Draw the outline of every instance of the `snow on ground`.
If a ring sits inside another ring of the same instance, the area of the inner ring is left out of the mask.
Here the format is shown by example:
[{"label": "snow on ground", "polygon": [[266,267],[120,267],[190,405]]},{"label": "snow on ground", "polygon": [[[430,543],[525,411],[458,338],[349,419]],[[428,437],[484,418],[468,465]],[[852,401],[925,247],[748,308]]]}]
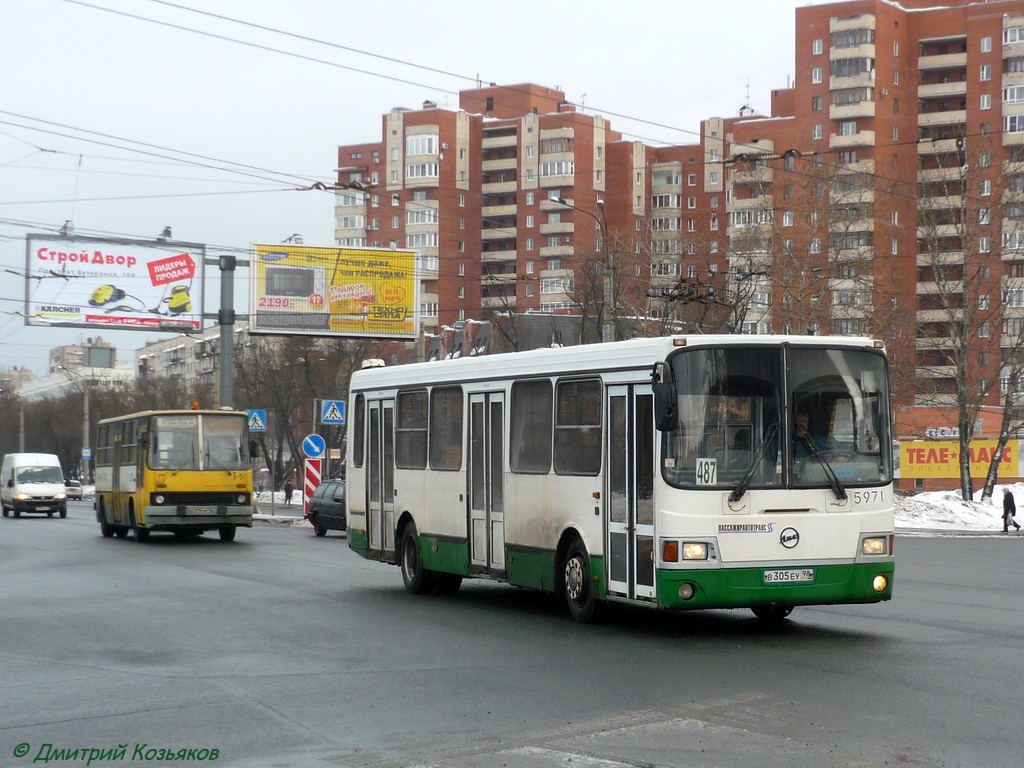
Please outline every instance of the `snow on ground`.
[{"label": "snow on ground", "polygon": [[981,501],[981,489],[975,490],[973,502],[964,502],[958,491],[925,492],[912,496],[897,496],[895,503],[895,529],[912,529],[986,531],[1002,532],[1002,505],[1004,488],[1009,487],[1019,509],[1018,522],[1024,524],[1024,484],[1016,483],[1008,486],[996,485],[991,499]]}]

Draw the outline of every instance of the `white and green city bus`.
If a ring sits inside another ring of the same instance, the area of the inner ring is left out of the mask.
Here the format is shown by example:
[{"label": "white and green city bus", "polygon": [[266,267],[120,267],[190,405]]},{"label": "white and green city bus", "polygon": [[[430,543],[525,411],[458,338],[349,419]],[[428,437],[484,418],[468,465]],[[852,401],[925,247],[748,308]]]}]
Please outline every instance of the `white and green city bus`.
[{"label": "white and green city bus", "polygon": [[[362,556],[399,565],[406,588],[413,593],[455,592],[466,577],[485,578],[562,594],[574,618],[589,621],[603,601],[671,609],[750,608],[759,618],[780,619],[798,605],[876,602],[891,599],[894,570],[893,502],[888,367],[883,343],[866,338],[713,335],[664,337],[389,367],[367,367],[352,376],[347,444],[348,535],[350,547]],[[806,423],[810,435],[797,435],[796,421]]]}]

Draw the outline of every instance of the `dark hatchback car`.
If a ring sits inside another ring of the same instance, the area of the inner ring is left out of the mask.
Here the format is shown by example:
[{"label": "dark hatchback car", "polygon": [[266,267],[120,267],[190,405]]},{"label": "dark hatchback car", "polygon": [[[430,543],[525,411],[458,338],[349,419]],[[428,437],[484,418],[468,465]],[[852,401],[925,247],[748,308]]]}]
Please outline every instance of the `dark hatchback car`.
[{"label": "dark hatchback car", "polygon": [[344,480],[332,479],[327,479],[320,484],[309,498],[307,518],[312,524],[316,535],[322,537],[329,530],[346,531],[346,521],[345,486]]}]

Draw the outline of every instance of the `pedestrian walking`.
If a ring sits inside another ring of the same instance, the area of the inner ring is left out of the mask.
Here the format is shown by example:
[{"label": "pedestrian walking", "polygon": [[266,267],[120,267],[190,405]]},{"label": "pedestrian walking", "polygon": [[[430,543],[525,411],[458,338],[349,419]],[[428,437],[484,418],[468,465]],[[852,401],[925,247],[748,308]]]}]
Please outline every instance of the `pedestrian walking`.
[{"label": "pedestrian walking", "polygon": [[1018,532],[1022,528],[1015,520],[1016,507],[1014,498],[1010,490],[1007,488],[1004,489],[1003,506],[1003,532],[1008,533],[1010,524],[1014,526]]},{"label": "pedestrian walking", "polygon": [[290,479],[285,483],[284,490],[285,504],[290,506],[293,492],[293,485]]}]

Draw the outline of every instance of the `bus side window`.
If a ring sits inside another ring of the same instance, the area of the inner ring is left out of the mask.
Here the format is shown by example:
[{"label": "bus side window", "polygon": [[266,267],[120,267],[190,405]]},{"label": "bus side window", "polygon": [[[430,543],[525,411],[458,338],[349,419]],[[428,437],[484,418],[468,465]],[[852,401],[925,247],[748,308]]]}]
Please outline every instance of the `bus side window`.
[{"label": "bus side window", "polygon": [[559,382],[557,388],[554,449],[554,466],[557,474],[576,475],[597,475],[601,466],[601,382],[597,379]]},{"label": "bus side window", "polygon": [[550,472],[552,453],[552,385],[547,379],[514,383],[512,388],[509,459],[511,471],[519,473],[546,474]]},{"label": "bus side window", "polygon": [[399,468],[410,469],[425,469],[427,465],[427,429],[428,399],[426,390],[399,393],[397,400],[397,417],[395,427],[395,450],[394,465]]}]

